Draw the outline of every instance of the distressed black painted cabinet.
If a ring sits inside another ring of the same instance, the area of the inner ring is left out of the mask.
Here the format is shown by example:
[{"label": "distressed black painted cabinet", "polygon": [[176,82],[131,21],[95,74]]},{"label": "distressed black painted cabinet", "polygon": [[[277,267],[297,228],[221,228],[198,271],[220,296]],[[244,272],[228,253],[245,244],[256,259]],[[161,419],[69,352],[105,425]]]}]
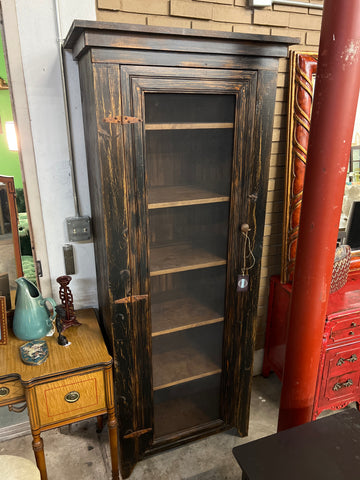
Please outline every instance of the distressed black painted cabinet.
[{"label": "distressed black painted cabinet", "polygon": [[[233,426],[243,435],[247,434],[257,304],[268,173],[275,99],[278,58],[287,54],[287,46],[293,39],[212,32],[155,28],[141,26],[75,21],[64,45],[79,63],[97,267],[100,319],[114,361],[116,401],[119,429],[122,475],[128,477],[137,460],[145,454]],[[249,273],[248,291],[237,293],[237,276],[242,272],[246,240],[240,229],[243,222],[250,225],[249,237],[256,263]]]}]

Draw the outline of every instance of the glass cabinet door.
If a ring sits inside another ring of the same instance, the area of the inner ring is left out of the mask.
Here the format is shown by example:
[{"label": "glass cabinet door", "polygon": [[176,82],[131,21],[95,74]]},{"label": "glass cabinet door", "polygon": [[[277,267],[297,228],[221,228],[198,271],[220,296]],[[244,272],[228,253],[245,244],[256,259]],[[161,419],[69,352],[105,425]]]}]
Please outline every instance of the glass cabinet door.
[{"label": "glass cabinet door", "polygon": [[220,419],[220,390],[222,366],[223,329],[225,314],[226,280],[230,199],[233,155],[236,96],[232,94],[145,92],[145,168],[147,183],[147,194],[152,346],[153,394],[154,402],[154,440]]}]

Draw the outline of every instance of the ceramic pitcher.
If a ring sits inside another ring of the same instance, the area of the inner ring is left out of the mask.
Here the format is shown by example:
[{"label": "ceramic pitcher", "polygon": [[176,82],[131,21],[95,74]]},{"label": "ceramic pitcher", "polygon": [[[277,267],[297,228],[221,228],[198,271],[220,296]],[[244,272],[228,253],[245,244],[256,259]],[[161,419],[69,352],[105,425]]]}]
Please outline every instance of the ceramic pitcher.
[{"label": "ceramic pitcher", "polygon": [[[43,298],[41,294],[35,285],[24,277],[15,280],[17,284],[17,288],[15,302],[15,309],[13,321],[13,331],[16,337],[22,340],[36,340],[50,334],[53,329],[53,321],[57,315],[55,310],[56,302],[51,297]],[[49,302],[53,308],[53,313],[51,316],[45,302]]]}]

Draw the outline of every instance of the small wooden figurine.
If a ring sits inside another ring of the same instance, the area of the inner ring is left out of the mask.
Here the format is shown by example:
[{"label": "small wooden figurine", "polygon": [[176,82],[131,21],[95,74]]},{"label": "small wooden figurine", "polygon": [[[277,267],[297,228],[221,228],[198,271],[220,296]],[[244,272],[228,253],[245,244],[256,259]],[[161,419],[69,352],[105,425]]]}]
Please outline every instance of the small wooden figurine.
[{"label": "small wooden figurine", "polygon": [[65,310],[65,318],[62,319],[62,331],[72,326],[76,326],[81,325],[77,320],[74,311],[73,300],[73,296],[69,286],[68,286],[72,278],[71,276],[66,275],[62,276],[59,276],[56,280],[60,285],[59,291],[59,295],[62,305]]},{"label": "small wooden figurine", "polygon": [[58,338],[58,344],[64,346],[70,345],[67,339],[63,334],[62,336],[63,326],[63,320],[66,319],[66,312],[63,306],[60,305],[55,307],[56,313],[57,313],[55,321],[56,327],[57,330],[59,335]]}]

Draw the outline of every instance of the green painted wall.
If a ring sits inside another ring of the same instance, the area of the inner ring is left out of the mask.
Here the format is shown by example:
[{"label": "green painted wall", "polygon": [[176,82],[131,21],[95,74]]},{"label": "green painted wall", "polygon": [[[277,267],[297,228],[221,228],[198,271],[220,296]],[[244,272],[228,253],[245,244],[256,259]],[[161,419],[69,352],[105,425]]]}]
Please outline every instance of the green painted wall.
[{"label": "green painted wall", "polygon": [[[13,121],[13,118],[11,104],[9,90],[0,90],[0,175],[14,176],[15,188],[22,188],[22,180],[19,157],[18,152],[9,151],[5,131],[5,122],[9,121]],[[8,83],[3,47],[2,40],[0,35],[0,76]]]}]

